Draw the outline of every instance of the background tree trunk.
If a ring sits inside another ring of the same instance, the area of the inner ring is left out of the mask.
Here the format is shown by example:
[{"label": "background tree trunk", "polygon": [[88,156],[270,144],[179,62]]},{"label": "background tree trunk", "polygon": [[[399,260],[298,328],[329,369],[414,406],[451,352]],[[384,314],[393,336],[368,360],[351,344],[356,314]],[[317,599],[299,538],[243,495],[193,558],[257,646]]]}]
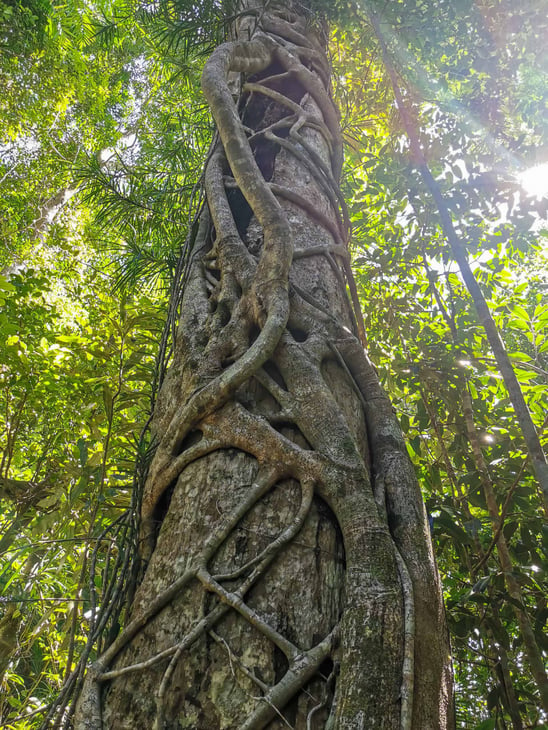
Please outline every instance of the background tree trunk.
[{"label": "background tree trunk", "polygon": [[217,48],[205,68],[203,86],[218,129],[205,172],[206,199],[190,252],[173,362],[160,394],[154,419],[158,446],[147,480],[142,509],[142,556],[146,569],[135,598],[129,624],[88,674],[76,719],[78,728],[187,728],[209,730],[220,728],[375,728],[421,730],[452,727],[451,674],[442,600],[422,499],[395,417],[360,343],[358,327],[345,290],[352,285],[347,249],[348,225],[337,184],[343,157],[336,113],[329,96],[324,31],[299,5],[244,7],[234,27],[235,40]]}]

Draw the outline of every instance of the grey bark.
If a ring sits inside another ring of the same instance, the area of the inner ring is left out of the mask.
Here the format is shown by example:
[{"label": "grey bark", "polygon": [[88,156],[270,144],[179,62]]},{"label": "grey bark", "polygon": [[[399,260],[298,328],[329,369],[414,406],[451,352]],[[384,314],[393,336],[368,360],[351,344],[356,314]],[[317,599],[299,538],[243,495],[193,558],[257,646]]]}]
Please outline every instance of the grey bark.
[{"label": "grey bark", "polygon": [[[75,723],[77,728],[246,728],[426,730],[453,728],[449,651],[441,594],[420,492],[393,411],[364,352],[346,290],[348,266],[346,213],[336,184],[342,161],[337,116],[327,88],[328,71],[321,31],[298,5],[247,7],[235,29],[236,40],[218,47],[205,68],[203,86],[219,132],[205,174],[207,202],[190,257],[172,366],[163,384],[154,416],[158,447],[149,472],[142,507],[142,559],[148,564],[127,627],[88,673]],[[234,104],[227,78],[240,74],[240,102]]]}]

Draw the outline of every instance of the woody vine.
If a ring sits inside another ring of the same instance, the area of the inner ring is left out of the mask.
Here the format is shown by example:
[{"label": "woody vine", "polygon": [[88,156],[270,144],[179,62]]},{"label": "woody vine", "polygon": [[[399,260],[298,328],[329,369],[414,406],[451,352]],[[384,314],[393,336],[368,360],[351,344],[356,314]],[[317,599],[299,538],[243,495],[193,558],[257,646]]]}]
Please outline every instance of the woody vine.
[{"label": "woody vine", "polygon": [[[215,647],[231,668],[223,680],[245,690],[238,708],[207,710],[220,726],[256,730],[267,727],[340,728],[378,727],[411,730],[451,727],[450,672],[440,590],[421,496],[392,407],[365,352],[365,337],[348,253],[349,222],[337,182],[342,168],[342,146],[337,113],[329,94],[329,72],[321,25],[313,24],[301,6],[244,6],[231,28],[234,38],[216,49],[204,68],[203,87],[217,130],[204,173],[205,201],[187,253],[185,283],[172,363],[159,394],[153,423],[158,446],[148,472],[141,506],[140,548],[144,574],[125,628],[88,670],[74,722],[77,728],[119,727],[130,694],[151,676],[153,716],[141,718],[143,727],[179,727],[188,712],[169,697],[201,641]],[[279,598],[267,612],[259,593],[267,581],[272,593],[273,575],[319,513],[327,516],[335,560],[332,612],[309,638],[284,630]],[[222,460],[245,462],[249,481],[230,491],[218,478],[205,498],[195,490],[205,471],[215,472]],[[285,521],[269,539],[241,541],[241,531],[273,499]],[[170,551],[173,523],[183,503],[190,524],[177,524],[193,536],[183,556]],[[242,646],[246,631],[258,637],[265,655],[250,664]],[[212,727],[202,708],[189,727]],[[206,500],[202,515],[191,512],[197,498]],[[187,676],[186,695],[195,681]],[[293,702],[292,721],[285,712]],[[275,657],[276,671],[267,672]]]}]

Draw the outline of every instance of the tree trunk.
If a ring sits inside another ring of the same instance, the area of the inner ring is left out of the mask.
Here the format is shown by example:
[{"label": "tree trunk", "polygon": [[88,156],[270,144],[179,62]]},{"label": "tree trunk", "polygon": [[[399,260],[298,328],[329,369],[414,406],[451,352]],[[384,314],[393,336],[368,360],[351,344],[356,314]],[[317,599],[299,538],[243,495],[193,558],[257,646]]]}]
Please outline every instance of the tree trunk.
[{"label": "tree trunk", "polygon": [[352,287],[347,248],[348,222],[337,184],[343,158],[336,111],[328,94],[329,72],[324,46],[324,29],[297,2],[292,8],[252,3],[237,17],[233,41],[219,46],[206,65],[202,84],[218,130],[205,171],[206,201],[190,252],[173,361],[161,391],[155,413],[156,453],[150,468],[142,506],[142,558],[147,566],[125,630],[89,671],[77,713],[76,728],[190,728],[194,730],[281,728],[430,730],[453,727],[449,650],[440,588],[421,496],[394,413],[364,352],[345,286]]}]

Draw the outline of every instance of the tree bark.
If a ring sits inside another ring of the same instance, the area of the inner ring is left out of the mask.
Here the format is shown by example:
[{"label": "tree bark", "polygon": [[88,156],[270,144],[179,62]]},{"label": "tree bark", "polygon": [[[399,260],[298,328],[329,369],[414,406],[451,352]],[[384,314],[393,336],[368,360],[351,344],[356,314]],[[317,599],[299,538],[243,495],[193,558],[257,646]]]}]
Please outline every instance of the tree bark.
[{"label": "tree bark", "polygon": [[204,68],[203,88],[219,132],[205,169],[206,201],[190,253],[173,361],[158,398],[154,426],[158,446],[149,472],[142,505],[142,559],[147,566],[126,628],[88,673],[76,717],[76,728],[190,728],[194,730],[284,728],[421,730],[453,727],[449,649],[440,587],[421,496],[395,416],[360,342],[358,325],[345,291],[351,276],[347,246],[349,223],[337,184],[343,159],[336,110],[330,98],[323,27],[297,3],[283,6],[253,3],[244,7],[234,27],[234,40],[218,47]]}]

